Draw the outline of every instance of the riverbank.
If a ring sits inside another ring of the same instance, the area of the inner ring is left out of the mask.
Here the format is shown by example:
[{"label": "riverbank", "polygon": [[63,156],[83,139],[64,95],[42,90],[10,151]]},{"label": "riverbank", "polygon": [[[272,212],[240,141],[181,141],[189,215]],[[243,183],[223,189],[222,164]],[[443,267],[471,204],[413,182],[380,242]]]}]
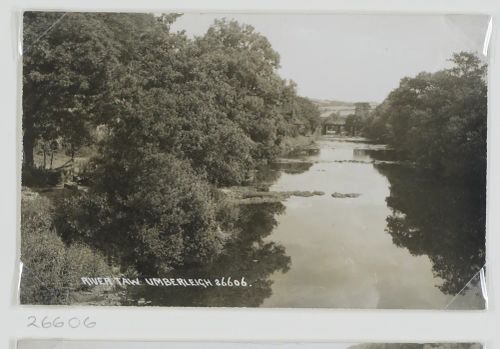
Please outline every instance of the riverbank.
[{"label": "riverbank", "polygon": [[[299,190],[293,191],[269,191],[268,185],[271,184],[261,180],[254,180],[246,185],[226,187],[219,189],[224,195],[228,201],[234,204],[251,204],[272,203],[281,202],[293,196],[308,197],[326,195],[321,191],[303,191]],[[268,164],[264,165],[265,170],[274,171],[280,171],[288,158],[299,156],[307,156],[319,153],[319,147],[316,142],[321,136],[316,132],[307,136],[301,135],[294,137],[285,137],[281,145],[281,151],[279,157]],[[264,170],[257,169],[256,172]]]},{"label": "riverbank", "polygon": [[301,135],[294,137],[285,137],[281,145],[282,147],[280,156],[286,156],[286,155],[315,150],[319,151],[319,147],[315,142],[322,136],[317,132],[306,136]]},{"label": "riverbank", "polygon": [[220,191],[224,193],[228,201],[235,204],[253,204],[272,203],[281,202],[293,196],[300,197],[322,196],[326,194],[322,191],[298,191],[300,190],[292,191],[263,191],[251,186],[233,186],[235,187],[224,188]]}]

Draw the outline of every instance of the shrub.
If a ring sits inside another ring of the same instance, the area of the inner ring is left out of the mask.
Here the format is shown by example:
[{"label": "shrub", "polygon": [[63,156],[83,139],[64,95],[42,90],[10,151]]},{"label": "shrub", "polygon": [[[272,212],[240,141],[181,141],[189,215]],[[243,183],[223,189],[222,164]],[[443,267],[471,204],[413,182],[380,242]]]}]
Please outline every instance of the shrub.
[{"label": "shrub", "polygon": [[485,184],[487,160],[487,86],[486,78],[487,67],[476,54],[464,52],[454,54],[451,60],[453,64],[451,68],[432,73],[422,72],[415,76],[401,79],[399,87],[393,90],[365,121],[365,136],[387,143],[410,161],[416,163],[420,169],[429,169],[435,175],[459,182],[465,180],[471,183]]},{"label": "shrub", "polygon": [[57,209],[56,225],[64,240],[70,243],[78,241],[88,244],[100,250],[120,264],[123,269],[133,267],[145,275],[154,275],[190,264],[202,264],[208,262],[222,250],[223,236],[217,228],[215,203],[211,193],[210,185],[199,177],[187,162],[165,154],[145,155],[141,160],[129,161],[123,158],[107,159],[97,167],[94,187],[87,193],[82,193],[63,202]]},{"label": "shrub", "polygon": [[61,172],[56,170],[52,170],[35,167],[23,166],[22,170],[22,174],[21,178],[23,186],[33,187],[37,187],[52,186],[56,185],[60,182],[61,178]]},{"label": "shrub", "polygon": [[20,297],[23,304],[69,304],[72,292],[81,289],[80,282],[80,276],[102,276],[111,275],[111,269],[100,254],[83,244],[66,245],[56,233],[52,225],[52,214],[49,200],[36,195],[23,195],[22,202],[21,235],[21,260],[23,264],[22,284]]}]

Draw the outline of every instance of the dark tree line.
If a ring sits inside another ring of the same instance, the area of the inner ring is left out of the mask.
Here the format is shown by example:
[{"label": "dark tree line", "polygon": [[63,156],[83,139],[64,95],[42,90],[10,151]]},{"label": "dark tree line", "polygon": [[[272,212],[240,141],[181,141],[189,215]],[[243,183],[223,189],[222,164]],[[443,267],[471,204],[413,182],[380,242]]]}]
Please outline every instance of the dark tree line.
[{"label": "dark tree line", "polygon": [[55,141],[73,156],[82,145],[94,143],[92,135],[97,125],[105,125],[118,141],[128,140],[123,146],[142,146],[144,142],[189,161],[196,170],[207,175],[210,181],[218,183],[241,182],[247,172],[257,162],[268,160],[279,153],[283,137],[297,134],[293,122],[299,119],[304,126],[303,133],[312,132],[318,126],[319,114],[316,108],[309,100],[297,96],[294,84],[286,81],[278,75],[279,57],[266,38],[247,25],[241,25],[234,21],[217,20],[204,36],[190,40],[185,34],[171,31],[170,27],[178,15],[164,15],[160,17],[145,14],[61,13],[27,12],[24,17],[23,95],[23,145],[25,166],[34,166],[34,150],[49,148]]},{"label": "dark tree line", "polygon": [[[232,21],[217,20],[204,35],[191,39],[182,32],[173,32],[170,28],[179,14],[158,15],[139,14],[26,12],[24,16],[23,81],[23,185],[28,185],[29,174],[40,167],[35,160],[35,154],[41,151],[44,155],[64,152],[73,159],[83,146],[90,147],[92,154],[84,172],[87,190],[74,193],[69,199],[57,201],[53,222],[59,235],[69,245],[82,243],[104,253],[109,263],[146,274],[153,274],[192,265],[203,265],[221,253],[232,232],[222,229],[229,218],[220,212],[225,207],[215,189],[219,186],[245,183],[257,165],[270,161],[281,152],[285,138],[314,132],[319,123],[319,111],[308,99],[297,96],[295,85],[278,76],[279,57],[266,38],[249,26]],[[34,174],[42,176],[43,170]]]},{"label": "dark tree line", "polygon": [[428,169],[443,177],[484,183],[486,178],[487,99],[486,67],[477,56],[471,53],[462,52],[453,55],[451,68],[432,73],[423,72],[412,78],[406,77],[401,80],[399,87],[392,91],[367,119],[364,126],[364,134],[368,137],[388,144],[397,150],[407,159],[417,164],[419,168]]}]

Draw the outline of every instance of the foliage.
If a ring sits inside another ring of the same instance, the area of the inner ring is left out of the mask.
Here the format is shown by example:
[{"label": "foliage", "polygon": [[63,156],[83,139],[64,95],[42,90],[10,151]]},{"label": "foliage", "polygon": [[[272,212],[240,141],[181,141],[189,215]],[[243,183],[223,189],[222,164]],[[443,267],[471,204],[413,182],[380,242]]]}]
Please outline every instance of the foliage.
[{"label": "foliage", "polygon": [[32,192],[30,196],[23,195],[21,216],[21,259],[23,263],[23,271],[21,283],[21,304],[69,304],[72,292],[81,288],[80,277],[85,276],[102,276],[111,275],[111,269],[104,260],[103,256],[84,244],[65,245],[52,227],[50,203],[48,199],[39,196]]},{"label": "foliage", "polygon": [[[234,232],[235,213],[214,194],[214,187],[245,183],[259,163],[266,162],[280,153],[283,138],[313,132],[319,123],[319,111],[309,100],[297,96],[295,85],[278,76],[279,57],[266,38],[249,26],[232,21],[216,21],[204,36],[191,39],[181,32],[171,32],[171,26],[177,15],[154,15],[87,13],[50,14],[39,12],[26,12],[24,19],[23,121],[25,168],[33,168],[33,147],[38,144],[48,153],[61,146],[73,157],[90,142],[93,146],[92,156],[82,175],[89,190],[76,192],[70,198],[56,203],[54,223],[58,233],[67,245],[85,244],[105,254],[109,263],[120,265],[123,270],[135,270],[144,275],[154,275],[191,265],[203,265],[221,253],[229,235]],[[296,120],[305,126],[297,133]]]},{"label": "foliage", "polygon": [[124,267],[132,266],[145,275],[152,275],[190,264],[200,264],[210,261],[222,249],[223,237],[217,229],[215,206],[209,185],[198,178],[187,162],[179,160],[170,155],[153,154],[143,159],[107,159],[98,165],[96,171],[98,175],[92,190],[85,194],[81,194],[63,202],[57,209],[56,226],[66,242],[82,241],[106,253]]},{"label": "foliage", "polygon": [[63,140],[71,154],[88,141],[88,129],[87,124],[94,113],[98,111],[98,100],[103,93],[107,79],[107,66],[113,62],[113,43],[107,39],[108,32],[96,15],[75,13],[39,12],[24,12],[23,60],[23,139],[24,163],[29,166],[33,166],[33,149],[38,139],[47,144],[57,139]]},{"label": "foliage", "polygon": [[307,98],[299,96],[295,98],[294,109],[294,114],[298,119],[304,123],[306,132],[310,133],[314,133],[318,128],[321,124],[320,112],[318,106],[311,101]]},{"label": "foliage", "polygon": [[486,169],[487,105],[486,65],[482,64],[478,57],[470,53],[462,52],[454,55],[452,59],[453,67],[432,74],[424,72],[413,78],[403,78],[398,88],[392,91],[386,99],[367,120],[364,129],[365,135],[389,144],[406,155],[408,159],[417,163],[421,167],[428,168],[446,177],[465,178],[476,181],[485,181]]},{"label": "foliage", "polygon": [[363,120],[361,116],[355,114],[351,114],[346,117],[345,123],[345,127],[348,133],[352,136],[356,136],[361,129],[363,124]]},{"label": "foliage", "polygon": [[295,134],[297,118],[312,132],[319,124],[319,112],[309,100],[297,96],[294,84],[281,79],[277,73],[279,57],[265,37],[256,32],[251,26],[241,25],[234,21],[217,20],[204,36],[196,39],[189,39],[182,33],[171,33],[170,26],[178,15],[173,14],[160,16],[132,14],[53,13],[27,12],[24,19],[23,122],[25,165],[33,167],[33,148],[38,143],[52,153],[54,141],[63,146],[72,157],[79,148],[92,142],[95,126],[105,123],[115,135],[117,141],[127,138],[133,147],[156,146],[150,150],[168,153],[189,161],[195,170],[217,185],[239,184],[245,181],[256,163],[270,159],[278,154],[283,136]]},{"label": "foliage", "polygon": [[222,274],[235,280],[244,275],[246,282],[252,287],[211,287],[204,289],[194,287],[190,288],[166,288],[153,287],[135,288],[129,293],[129,297],[136,300],[146,297],[150,300],[152,305],[193,306],[260,306],[272,293],[272,283],[271,276],[278,272],[285,273],[290,269],[291,259],[286,253],[284,246],[275,242],[265,240],[278,224],[276,216],[282,214],[285,210],[285,206],[281,203],[267,203],[255,205],[243,205],[236,211],[231,209],[233,228],[237,232],[232,239],[228,240],[223,251],[212,263],[196,268],[182,269],[172,272],[168,277],[195,278],[220,278]]},{"label": "foliage", "polygon": [[36,187],[53,186],[57,184],[60,180],[60,174],[59,172],[47,169],[33,167],[23,166],[22,171],[21,181],[23,186]]},{"label": "foliage", "polygon": [[253,142],[252,156],[257,162],[273,158],[278,154],[283,137],[293,131],[295,108],[300,114],[305,108],[313,109],[313,115],[307,115],[305,121],[311,123],[315,117],[317,126],[319,118],[319,112],[304,99],[299,99],[296,94],[295,85],[284,80],[276,73],[279,66],[279,54],[274,51],[266,38],[255,31],[252,26],[239,24],[235,21],[216,20],[205,35],[195,41],[194,54],[200,62],[201,77],[206,84],[210,84],[209,90],[215,93],[214,98],[218,106],[229,119],[237,124]]}]

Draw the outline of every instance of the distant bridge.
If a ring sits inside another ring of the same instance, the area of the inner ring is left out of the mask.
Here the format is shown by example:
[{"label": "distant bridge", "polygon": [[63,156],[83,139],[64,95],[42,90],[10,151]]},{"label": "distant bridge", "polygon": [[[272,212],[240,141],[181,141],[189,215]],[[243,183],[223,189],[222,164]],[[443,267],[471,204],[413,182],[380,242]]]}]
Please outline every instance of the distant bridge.
[{"label": "distant bridge", "polygon": [[348,130],[346,123],[347,116],[351,115],[356,116],[358,120],[364,119],[370,114],[372,107],[369,103],[363,103],[356,103],[351,107],[346,106],[332,107],[319,107],[323,119],[322,122],[322,134],[334,133],[335,134],[343,134],[348,133],[355,134],[357,131],[355,125],[350,125]]}]

